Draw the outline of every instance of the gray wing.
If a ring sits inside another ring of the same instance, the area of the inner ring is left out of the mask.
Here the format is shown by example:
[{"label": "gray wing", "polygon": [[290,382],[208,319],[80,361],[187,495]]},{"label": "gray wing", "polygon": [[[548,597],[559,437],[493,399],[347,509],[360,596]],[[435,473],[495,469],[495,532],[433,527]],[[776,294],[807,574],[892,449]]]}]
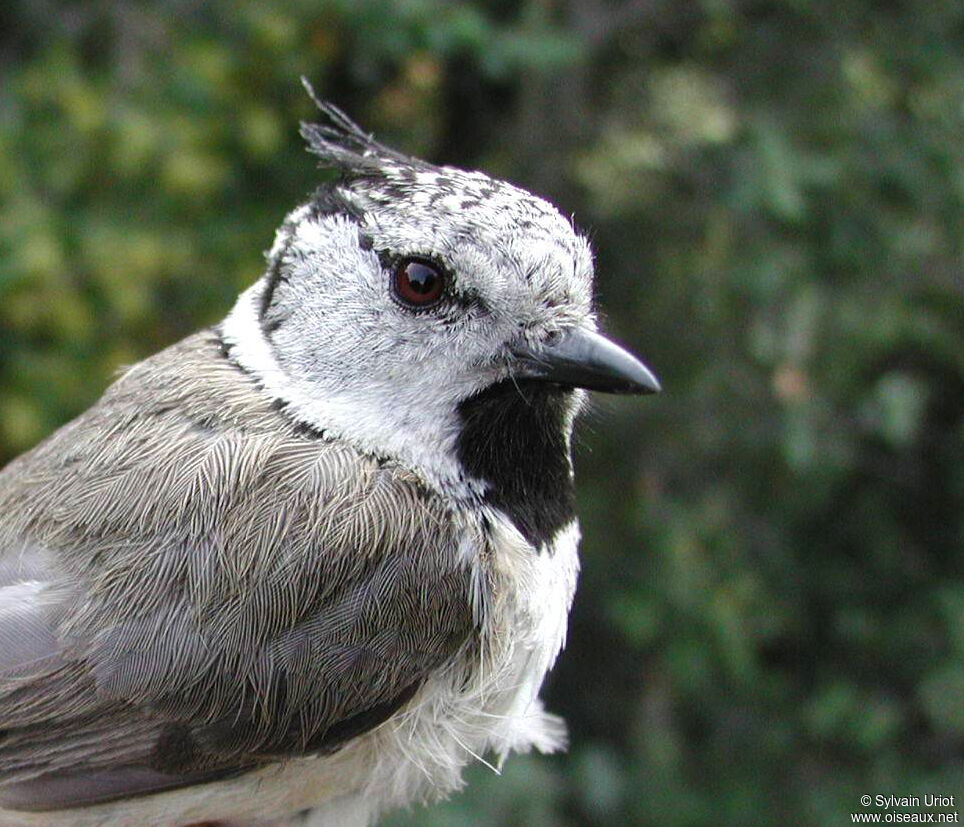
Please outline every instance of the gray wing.
[{"label": "gray wing", "polygon": [[108,391],[98,405],[0,473],[0,805],[30,809],[72,806],[212,780],[288,755],[328,751],[383,721],[413,696],[427,676],[472,643],[473,633],[469,563],[458,542],[466,527],[407,473],[293,427],[220,352],[214,336],[195,336],[138,366]]}]

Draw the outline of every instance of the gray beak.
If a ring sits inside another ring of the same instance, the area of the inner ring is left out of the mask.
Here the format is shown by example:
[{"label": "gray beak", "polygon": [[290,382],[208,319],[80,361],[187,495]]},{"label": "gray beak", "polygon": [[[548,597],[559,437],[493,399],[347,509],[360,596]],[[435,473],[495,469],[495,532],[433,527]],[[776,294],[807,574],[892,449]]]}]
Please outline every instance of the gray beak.
[{"label": "gray beak", "polygon": [[631,354],[600,334],[583,328],[575,328],[565,332],[557,339],[534,346],[513,346],[513,375],[518,378],[534,379],[566,386],[620,394],[646,394],[659,392],[662,388],[653,373]]}]

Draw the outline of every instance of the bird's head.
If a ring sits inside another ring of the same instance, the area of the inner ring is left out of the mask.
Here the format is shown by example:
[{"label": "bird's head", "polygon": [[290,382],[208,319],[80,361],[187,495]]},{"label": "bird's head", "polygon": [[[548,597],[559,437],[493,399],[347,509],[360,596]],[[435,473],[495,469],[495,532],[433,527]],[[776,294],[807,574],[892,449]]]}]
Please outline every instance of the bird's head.
[{"label": "bird's head", "polygon": [[527,389],[536,389],[539,402],[550,399],[566,443],[584,388],[615,392],[651,392],[659,389],[655,378],[639,361],[597,333],[592,303],[593,267],[589,244],[551,204],[519,188],[479,172],[437,166],[398,153],[373,140],[332,105],[318,103],[327,122],[302,126],[310,150],[341,175],[288,215],[275,237],[264,276],[243,294],[222,328],[231,356],[300,422],[329,436],[347,440],[365,452],[402,462],[436,486],[460,493],[484,488],[459,459],[459,441],[473,400],[504,392],[525,398]]}]

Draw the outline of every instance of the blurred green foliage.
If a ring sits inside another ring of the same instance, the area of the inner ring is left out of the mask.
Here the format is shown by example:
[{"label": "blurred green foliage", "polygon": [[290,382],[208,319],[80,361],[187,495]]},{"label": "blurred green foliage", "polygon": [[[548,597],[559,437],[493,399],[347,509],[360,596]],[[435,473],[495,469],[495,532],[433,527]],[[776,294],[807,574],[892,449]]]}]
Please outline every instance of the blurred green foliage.
[{"label": "blurred green foliage", "polygon": [[549,683],[548,702],[570,720],[573,744],[566,757],[514,757],[500,778],[476,767],[467,792],[443,806],[392,821],[417,825],[833,824],[846,822],[863,794],[964,794],[964,6],[955,0],[838,1],[498,0],[489,3],[304,0],[246,2],[13,0],[0,11],[0,463],[8,460],[93,402],[117,369],[224,315],[238,291],[257,277],[275,225],[320,178],[297,138],[297,120],[312,117],[299,74],[386,141],[441,162],[483,168],[549,195],[591,232],[597,250],[600,306],[607,327],[655,366],[667,391],[655,400],[598,400],[581,429],[577,460],[584,534],[584,570],[567,649]]}]

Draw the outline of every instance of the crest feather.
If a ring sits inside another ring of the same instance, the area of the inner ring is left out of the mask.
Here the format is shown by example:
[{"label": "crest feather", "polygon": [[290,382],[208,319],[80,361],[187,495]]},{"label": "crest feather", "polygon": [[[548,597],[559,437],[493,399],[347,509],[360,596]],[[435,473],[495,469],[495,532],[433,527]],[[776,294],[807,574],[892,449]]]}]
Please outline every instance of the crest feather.
[{"label": "crest feather", "polygon": [[433,169],[433,165],[390,148],[375,140],[371,133],[366,133],[339,108],[333,104],[318,97],[307,78],[302,77],[301,81],[306,91],[326,120],[321,123],[301,122],[300,133],[307,143],[308,151],[320,158],[321,166],[334,168],[348,174],[370,175],[383,173],[387,167],[405,167],[421,169]]}]

